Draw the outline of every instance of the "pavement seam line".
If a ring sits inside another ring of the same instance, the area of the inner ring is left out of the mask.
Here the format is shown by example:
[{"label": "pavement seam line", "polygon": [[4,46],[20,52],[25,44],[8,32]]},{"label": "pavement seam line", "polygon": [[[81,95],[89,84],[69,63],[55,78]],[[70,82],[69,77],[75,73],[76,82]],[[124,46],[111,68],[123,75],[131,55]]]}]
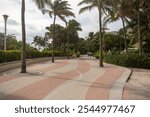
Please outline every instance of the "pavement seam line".
[{"label": "pavement seam line", "polygon": [[[48,78],[44,76],[34,76],[34,78],[29,78],[29,76],[25,76],[27,77],[22,77],[9,81],[5,82],[1,84],[0,85],[0,92],[2,89],[2,93],[5,89],[5,95],[1,95],[0,98],[0,99],[10,94],[14,93],[14,92],[19,90],[25,87],[29,87],[28,86],[33,84],[37,82],[39,82]],[[22,80],[24,79],[24,83],[23,81],[22,84],[22,86],[18,85],[16,87],[16,83],[18,82],[22,82],[21,81]],[[62,69],[64,69],[65,66],[62,67],[64,68],[59,68],[59,70]],[[9,87],[5,87],[7,86],[11,86],[11,88]],[[53,74],[52,77],[56,75],[54,74]],[[75,63],[78,61],[73,61]],[[30,83],[27,81],[32,81]],[[70,69],[66,70],[69,71],[70,71]],[[58,70],[53,70],[56,71]],[[16,70],[18,70],[17,68]],[[16,88],[13,88],[14,87]]]},{"label": "pavement seam line", "polygon": [[[80,73],[80,76],[78,76],[72,79],[76,79],[74,80],[76,81],[72,80],[74,81],[69,81],[63,84],[58,88],[54,90],[53,91],[53,92],[49,92],[51,93],[44,98],[45,99],[60,99],[58,98],[62,99],[60,98],[65,99],[85,99],[86,94],[89,88],[93,83],[93,81],[89,80],[91,79],[95,81],[94,79],[95,79],[99,78],[99,74],[98,76],[96,75],[97,77],[93,79],[93,77],[87,78],[89,75],[90,74],[94,71],[92,70],[96,71],[96,68],[93,68],[91,69],[87,72],[85,73],[81,73],[81,72],[77,70],[78,73]],[[82,89],[77,92],[80,93],[80,94],[77,98],[75,94],[75,97],[72,95],[67,96],[65,93],[68,92],[70,94],[71,92],[78,93],[75,91],[77,91],[77,90],[72,90],[70,89],[75,89],[73,88],[78,89],[76,88]],[[84,87],[82,88],[81,86],[82,82],[77,82],[76,80],[81,80],[83,79],[91,84],[88,86],[89,87]],[[88,64],[94,65],[93,64],[88,62]],[[62,95],[62,97],[60,96],[58,95]],[[57,90],[57,93],[54,92],[56,92]],[[102,72],[104,72],[103,70]],[[91,83],[89,82],[91,81]]]},{"label": "pavement seam line", "polygon": [[113,85],[110,91],[109,96],[109,100],[122,100],[122,95],[124,87],[125,84],[127,80],[131,73],[131,70],[127,68],[124,68],[125,71],[124,72],[121,76]]},{"label": "pavement seam line", "polygon": [[[60,86],[54,90],[49,94],[45,97],[44,96],[43,100],[47,100],[51,97],[52,97],[63,90],[64,89],[73,83],[75,81],[68,81],[64,83],[63,82],[62,86]],[[80,71],[76,70],[75,71],[79,73],[79,76],[78,76],[73,79],[77,79],[75,78],[79,77],[79,79],[83,78],[83,76]]]}]

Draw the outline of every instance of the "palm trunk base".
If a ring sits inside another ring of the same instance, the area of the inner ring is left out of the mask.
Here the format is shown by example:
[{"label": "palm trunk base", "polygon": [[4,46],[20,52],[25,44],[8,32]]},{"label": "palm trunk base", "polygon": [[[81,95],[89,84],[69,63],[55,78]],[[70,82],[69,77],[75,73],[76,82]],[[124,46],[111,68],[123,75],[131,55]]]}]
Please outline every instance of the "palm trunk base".
[{"label": "palm trunk base", "polygon": [[54,63],[54,57],[52,57],[52,63]]},{"label": "palm trunk base", "polygon": [[22,67],[20,73],[27,73],[26,68],[26,66],[22,66],[23,68]]},{"label": "palm trunk base", "polygon": [[99,66],[102,67],[104,67],[102,60],[100,60]]}]

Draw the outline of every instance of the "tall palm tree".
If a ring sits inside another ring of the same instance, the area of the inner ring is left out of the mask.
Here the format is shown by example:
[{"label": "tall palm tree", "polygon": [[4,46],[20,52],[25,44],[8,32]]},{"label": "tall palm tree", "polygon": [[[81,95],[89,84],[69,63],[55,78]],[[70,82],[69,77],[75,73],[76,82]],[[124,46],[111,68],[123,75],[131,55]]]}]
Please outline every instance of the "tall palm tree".
[{"label": "tall palm tree", "polygon": [[69,7],[70,5],[69,6],[68,1],[56,0],[54,2],[50,1],[49,0],[47,4],[48,8],[48,9],[43,10],[43,14],[48,13],[51,18],[52,18],[52,14],[53,16],[53,27],[54,25],[53,32],[52,47],[52,62],[54,62],[54,48],[55,34],[55,26],[56,18],[59,17],[62,21],[66,22],[65,16],[73,16],[74,18],[74,14],[75,13],[71,12],[71,8]]},{"label": "tall palm tree", "polygon": [[22,59],[21,71],[19,72],[24,73],[26,73],[26,37],[25,24],[25,0],[22,0],[21,14],[22,28],[22,48],[21,61]]},{"label": "tall palm tree", "polygon": [[99,13],[99,46],[100,58],[99,56],[100,62],[99,63],[100,67],[101,67],[105,66],[103,64],[102,52],[103,54],[102,41],[102,13],[104,12],[105,14],[105,10],[109,10],[109,6],[110,0],[83,0],[77,5],[81,6],[80,5],[86,4],[88,5],[80,9],[79,14],[80,14],[88,10],[90,11],[91,10],[94,8],[97,8]]},{"label": "tall palm tree", "polygon": [[122,4],[123,3],[120,7],[120,11],[122,15],[126,16],[132,19],[137,19],[137,31],[139,43],[139,55],[143,54],[142,53],[142,44],[141,33],[140,29],[141,31],[140,23],[140,19],[141,21],[140,14],[143,12],[141,11],[140,10],[143,5],[145,0],[122,0]]},{"label": "tall palm tree", "polygon": [[[21,64],[21,69],[20,73],[26,73],[27,72],[26,69],[26,37],[25,22],[25,0],[22,0],[21,15],[22,29],[22,46],[21,61],[22,61]],[[32,0],[35,2],[39,9],[40,9],[44,8],[45,4],[49,1],[51,0]]]},{"label": "tall palm tree", "polygon": [[69,45],[70,41],[70,33],[74,33],[74,34],[78,32],[76,31],[82,31],[82,29],[80,23],[79,24],[76,20],[72,19],[74,20],[69,20],[69,22],[66,22],[66,28],[68,32],[67,37],[67,57],[69,60],[69,46],[70,44]]},{"label": "tall palm tree", "polygon": [[[112,9],[109,11],[107,16],[105,16],[104,20],[104,24],[107,25],[107,23],[115,22],[116,21],[121,19],[123,28],[123,32],[124,40],[125,50],[127,53],[127,45],[126,32],[126,28],[125,24],[128,23],[129,23],[129,22],[125,16],[123,15],[120,9],[122,8],[120,7],[123,7],[122,10],[125,9],[123,10],[127,9],[123,6],[125,6],[123,1],[121,0],[111,0],[115,2],[115,4],[112,2],[111,6],[112,4]],[[128,14],[130,13],[129,11]],[[127,15],[127,12],[126,13]]]},{"label": "tall palm tree", "polygon": [[127,47],[127,43],[126,32],[126,28],[125,24],[128,23],[129,23],[129,22],[126,17],[122,16],[119,15],[117,11],[119,10],[117,9],[113,9],[113,11],[111,11],[115,13],[108,14],[104,19],[104,25],[107,25],[109,23],[116,22],[116,21],[121,19],[122,22],[123,32],[124,43],[125,47],[124,45],[125,49],[123,49],[127,52],[128,51]]}]

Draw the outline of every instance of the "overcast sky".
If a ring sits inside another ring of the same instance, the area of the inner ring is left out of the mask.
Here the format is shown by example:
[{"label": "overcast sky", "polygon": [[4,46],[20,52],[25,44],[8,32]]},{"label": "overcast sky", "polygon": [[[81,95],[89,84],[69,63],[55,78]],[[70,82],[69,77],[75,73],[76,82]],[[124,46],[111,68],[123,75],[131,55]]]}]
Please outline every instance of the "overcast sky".
[{"label": "overcast sky", "polygon": [[[26,0],[26,26],[27,38],[27,42],[31,43],[33,41],[33,37],[37,35],[40,36],[44,36],[45,30],[46,32],[45,27],[50,25],[54,21],[47,15],[43,15],[40,10],[38,10],[36,6],[32,0]],[[0,32],[4,32],[4,20],[2,15],[6,14],[9,15],[7,26],[7,34],[13,34],[18,38],[16,39],[21,40],[21,1],[23,0],[1,0],[0,5]],[[80,7],[77,6],[77,5],[80,0],[68,0],[71,7],[76,16],[76,20],[81,24],[83,31],[79,33],[80,35],[78,36],[82,37],[86,37],[87,36],[89,32],[94,31],[92,32],[97,32],[98,30],[98,14],[97,9],[95,9],[90,12],[86,12],[82,14],[78,14]],[[120,21],[115,23],[111,24],[108,25],[109,31],[115,31],[119,29],[121,25]],[[59,19],[55,22],[61,25],[66,25]],[[70,19],[72,19],[71,17]],[[67,20],[69,20],[68,18]]]}]

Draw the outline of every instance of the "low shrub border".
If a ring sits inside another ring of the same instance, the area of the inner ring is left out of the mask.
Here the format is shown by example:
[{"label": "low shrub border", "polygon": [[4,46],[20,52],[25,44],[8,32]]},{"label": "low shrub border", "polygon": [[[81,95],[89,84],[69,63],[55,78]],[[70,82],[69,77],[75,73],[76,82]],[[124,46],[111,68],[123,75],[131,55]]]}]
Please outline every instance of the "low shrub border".
[{"label": "low shrub border", "polygon": [[[21,51],[19,50],[12,50],[4,51],[0,50],[0,63],[3,63],[8,62],[21,60]],[[33,50],[31,51],[27,51],[26,54],[26,58],[28,59],[32,58],[47,57],[51,57],[52,53],[51,51],[39,51]],[[60,51],[55,51],[54,55],[56,56],[54,57],[63,57],[67,56],[64,52]],[[81,56],[80,55],[79,53],[75,53],[77,54],[77,57]]]},{"label": "low shrub border", "polygon": [[109,63],[118,65],[126,67],[141,68],[150,69],[150,54],[144,54],[141,56],[138,55],[140,54],[131,53],[127,53],[129,54],[109,54],[105,55],[104,60],[106,63]]}]

